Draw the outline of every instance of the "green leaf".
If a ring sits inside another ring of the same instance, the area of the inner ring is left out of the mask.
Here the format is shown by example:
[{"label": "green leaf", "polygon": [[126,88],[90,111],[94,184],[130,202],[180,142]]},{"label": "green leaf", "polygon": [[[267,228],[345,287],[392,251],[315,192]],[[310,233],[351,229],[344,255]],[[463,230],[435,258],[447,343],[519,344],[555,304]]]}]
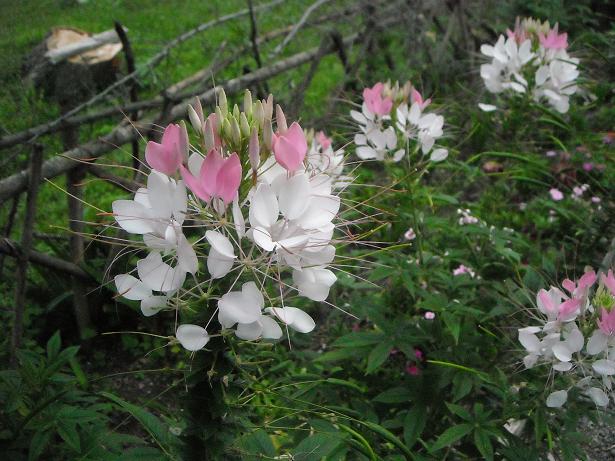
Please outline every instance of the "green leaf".
[{"label": "green leaf", "polygon": [[34,461],[39,460],[41,455],[49,442],[51,434],[49,431],[39,431],[35,433],[30,442],[29,450],[28,455],[28,461]]},{"label": "green leaf", "polygon": [[493,447],[488,433],[480,429],[474,430],[474,442],[477,448],[486,460],[493,460]]},{"label": "green leaf", "polygon": [[275,448],[268,434],[263,429],[259,429],[255,431],[245,435],[239,441],[240,448],[242,452],[242,460],[251,461],[261,460],[264,458],[272,458],[275,456],[276,452]]},{"label": "green leaf", "polygon": [[386,341],[379,344],[373,348],[368,357],[366,374],[370,374],[379,368],[388,358],[393,347],[393,343]]},{"label": "green leaf", "polygon": [[67,443],[69,447],[78,452],[81,452],[81,447],[79,435],[76,429],[76,424],[63,421],[59,420],[61,421],[57,421],[57,429],[58,433],[63,440]]},{"label": "green leaf", "polygon": [[166,461],[169,459],[164,453],[157,449],[153,447],[134,447],[127,450],[122,451],[121,456],[121,461]]},{"label": "green leaf", "polygon": [[473,426],[470,424],[464,424],[457,425],[449,428],[443,433],[439,437],[432,447],[431,446],[431,451],[436,451],[448,446],[459,440],[468,434],[473,430]]},{"label": "green leaf", "polygon": [[472,421],[473,419],[469,411],[459,405],[454,404],[452,403],[446,402],[446,406],[448,407],[450,411],[461,418],[466,421]]},{"label": "green leaf", "polygon": [[403,436],[406,444],[410,449],[414,445],[422,433],[425,427],[427,419],[427,407],[423,404],[417,404],[406,414],[403,427]]},{"label": "green leaf", "polygon": [[446,325],[447,329],[451,334],[455,340],[455,344],[458,344],[461,328],[461,319],[456,316],[451,314],[448,312],[443,312],[442,317]]},{"label": "green leaf", "polygon": [[375,331],[368,331],[366,332],[354,332],[343,336],[337,339],[333,344],[334,346],[343,347],[361,347],[370,346],[381,343],[385,337],[383,333]]},{"label": "green leaf", "polygon": [[373,401],[377,402],[394,404],[395,403],[399,403],[406,402],[410,401],[412,397],[412,393],[410,389],[403,387],[394,387],[396,388],[389,389],[381,393],[374,398]]},{"label": "green leaf", "polygon": [[350,358],[354,358],[361,357],[367,353],[367,348],[340,348],[342,349],[333,350],[325,353],[317,357],[313,362],[329,362],[342,360],[346,360]]},{"label": "green leaf", "polygon": [[61,341],[60,332],[56,331],[51,337],[48,341],[46,347],[47,356],[49,360],[55,359],[59,352],[61,347]]}]

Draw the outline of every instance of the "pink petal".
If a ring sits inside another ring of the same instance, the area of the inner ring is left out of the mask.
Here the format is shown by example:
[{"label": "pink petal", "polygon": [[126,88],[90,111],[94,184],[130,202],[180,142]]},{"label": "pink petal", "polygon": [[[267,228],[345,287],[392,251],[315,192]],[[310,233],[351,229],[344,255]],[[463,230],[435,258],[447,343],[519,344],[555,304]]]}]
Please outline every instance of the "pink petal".
[{"label": "pink petal", "polygon": [[187,168],[180,164],[180,172],[184,181],[189,189],[198,197],[203,200],[207,202],[211,199],[211,197],[204,188],[198,178],[192,175],[192,174]]},{"label": "pink petal", "polygon": [[216,196],[217,182],[218,175],[224,164],[224,159],[217,149],[212,149],[205,158],[201,166],[200,173],[200,181],[204,190],[211,196]]},{"label": "pink petal", "polygon": [[232,202],[237,194],[241,180],[242,170],[238,154],[234,153],[227,159],[226,159],[217,176],[216,185],[216,191],[215,195],[223,199],[226,204]]},{"label": "pink petal", "polygon": [[596,273],[593,271],[589,271],[584,274],[579,280],[578,284],[580,289],[582,289],[590,287],[594,284],[597,278]]}]

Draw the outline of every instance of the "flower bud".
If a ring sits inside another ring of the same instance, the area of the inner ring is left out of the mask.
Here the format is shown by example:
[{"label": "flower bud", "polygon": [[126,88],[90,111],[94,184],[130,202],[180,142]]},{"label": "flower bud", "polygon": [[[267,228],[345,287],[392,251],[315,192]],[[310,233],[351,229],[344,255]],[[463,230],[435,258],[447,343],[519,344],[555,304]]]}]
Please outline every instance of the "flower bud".
[{"label": "flower bud", "polygon": [[240,115],[239,120],[240,125],[241,133],[247,139],[250,135],[250,126],[246,117],[246,115],[243,111]]},{"label": "flower bud", "polygon": [[244,93],[243,111],[248,115],[248,116],[252,114],[253,103],[252,102],[252,97],[251,93],[247,88]]},{"label": "flower bud", "polygon": [[239,125],[235,117],[232,117],[230,122],[230,126],[231,138],[233,144],[237,146],[241,143],[241,133]]},{"label": "flower bud", "polygon": [[219,107],[216,107],[215,110],[216,117],[218,122],[218,126],[217,126],[219,135],[220,134],[222,134],[222,123],[225,118],[226,118],[225,114],[223,114]]},{"label": "flower bud", "polygon": [[208,152],[214,148],[215,144],[215,137],[212,122],[209,117],[205,122],[203,132],[204,144],[206,152]]},{"label": "flower bud", "polygon": [[190,104],[188,107],[188,113],[190,121],[194,129],[199,135],[200,137],[203,133],[203,124],[196,111]]},{"label": "flower bud", "polygon": [[263,140],[264,144],[268,151],[272,151],[273,137],[273,132],[272,123],[271,119],[265,119],[263,130]]},{"label": "flower bud", "polygon": [[229,139],[231,138],[231,126],[229,120],[226,118],[224,118],[220,126],[220,133],[224,138]]},{"label": "flower bud", "polygon": [[179,124],[180,128],[180,149],[182,157],[182,162],[187,163],[189,155],[190,144],[187,130],[185,121],[181,120]]},{"label": "flower bud", "polygon": [[253,128],[250,136],[248,152],[249,152],[249,159],[252,170],[255,172],[257,172],[260,161],[260,149],[258,135],[258,130],[255,128]]},{"label": "flower bud", "polygon": [[262,102],[258,99],[254,104],[253,115],[253,119],[257,122],[259,127],[262,128],[264,123],[264,110]]},{"label": "flower bud", "polygon": [[219,107],[222,114],[226,116],[228,112],[228,107],[227,98],[223,88],[220,88],[219,92],[218,93],[218,107]]},{"label": "flower bud", "polygon": [[270,121],[273,117],[273,95],[271,94],[270,93],[267,99],[263,104],[264,108],[264,115],[265,119],[270,119]]},{"label": "flower bud", "polygon": [[280,106],[276,104],[276,119],[278,132],[283,135],[288,129],[288,128],[285,116]]},{"label": "flower bud", "polygon": [[239,120],[240,114],[240,110],[237,104],[236,103],[233,107],[233,109],[232,113],[233,117],[237,120]]}]

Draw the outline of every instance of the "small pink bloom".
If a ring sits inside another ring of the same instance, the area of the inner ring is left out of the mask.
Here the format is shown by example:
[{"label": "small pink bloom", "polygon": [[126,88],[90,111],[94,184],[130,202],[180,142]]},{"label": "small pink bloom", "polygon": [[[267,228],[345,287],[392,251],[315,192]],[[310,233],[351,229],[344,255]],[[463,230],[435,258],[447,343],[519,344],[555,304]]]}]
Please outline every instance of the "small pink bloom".
[{"label": "small pink bloom", "polygon": [[420,370],[415,363],[408,363],[405,368],[405,372],[409,375],[413,376],[417,376],[420,375],[421,371]]},{"label": "small pink bloom", "polygon": [[554,201],[559,201],[563,199],[564,197],[563,193],[558,189],[554,188],[553,188],[551,189],[550,189],[549,193],[551,197]]},{"label": "small pink bloom", "polygon": [[169,124],[164,131],[160,144],[149,140],[145,150],[145,157],[148,164],[154,169],[167,175],[173,175],[187,157],[188,153],[189,144],[186,130],[177,124]]},{"label": "small pink bloom", "polygon": [[598,325],[600,330],[605,334],[610,336],[615,334],[615,308],[608,312],[604,307],[601,311],[601,317],[598,321]]},{"label": "small pink bloom", "polygon": [[588,171],[588,172],[593,170],[594,166],[593,162],[584,162],[583,165],[583,170]]},{"label": "small pink bloom", "polygon": [[182,165],[180,167],[181,174],[187,185],[193,193],[204,201],[208,201],[212,198],[216,197],[222,199],[226,206],[233,200],[237,194],[241,180],[242,170],[238,155],[234,153],[226,159],[222,157],[218,150],[212,149],[203,161],[199,174],[199,178],[194,177],[187,168]]},{"label": "small pink bloom", "polygon": [[613,296],[615,296],[615,277],[612,270],[610,268],[606,276],[603,272],[601,275],[601,280],[605,287],[607,287]]},{"label": "small pink bloom", "polygon": [[318,131],[315,136],[316,140],[320,146],[321,146],[323,151],[327,150],[331,145],[332,143],[331,139],[328,137],[326,135],[323,131]]},{"label": "small pink bloom", "polygon": [[388,115],[392,109],[393,103],[392,99],[388,97],[383,98],[382,94],[384,87],[384,83],[378,82],[371,88],[365,88],[363,91],[363,97],[366,105],[369,111],[377,115],[383,116],[384,115]]},{"label": "small pink bloom", "polygon": [[512,38],[519,44],[523,43],[528,37],[524,27],[522,27],[521,22],[519,17],[517,17],[515,22],[515,26],[514,31],[507,29],[506,33],[509,38]]},{"label": "small pink bloom", "polygon": [[475,275],[474,271],[470,268],[462,264],[460,266],[453,270],[453,275],[456,276],[462,275],[464,274],[468,274],[472,277],[476,276]]},{"label": "small pink bloom", "polygon": [[416,238],[416,234],[413,229],[414,228],[410,228],[404,233],[404,237],[405,239],[410,241],[415,239]]},{"label": "small pink bloom", "polygon": [[429,97],[427,100],[423,100],[423,98],[420,92],[413,88],[411,92],[411,102],[414,103],[418,103],[419,107],[423,110],[431,103],[431,99]]},{"label": "small pink bloom", "polygon": [[600,203],[601,201],[600,197],[594,196],[591,199],[591,201],[594,203]]},{"label": "small pink bloom", "polygon": [[596,282],[597,278],[595,271],[591,270],[592,271],[585,272],[583,276],[579,279],[578,286],[578,288],[582,290],[585,289],[590,288]]},{"label": "small pink bloom", "polygon": [[566,49],[568,46],[567,37],[567,33],[558,34],[558,25],[556,24],[554,28],[548,32],[546,36],[541,33],[538,34],[540,43],[544,48],[556,50],[561,49]]},{"label": "small pink bloom", "polygon": [[550,150],[546,152],[546,156],[550,158],[557,156],[557,152],[552,150]]},{"label": "small pink bloom", "polygon": [[422,350],[418,348],[414,348],[414,350],[415,358],[419,360],[419,361],[423,361],[424,359],[424,354]]},{"label": "small pink bloom", "polygon": [[273,134],[273,151],[277,162],[289,172],[294,172],[302,164],[308,149],[307,143],[304,132],[297,122],[293,122],[292,124],[284,134]]},{"label": "small pink bloom", "polygon": [[579,186],[575,186],[573,189],[573,195],[576,197],[581,197],[583,194],[584,190]]},{"label": "small pink bloom", "polygon": [[435,313],[431,311],[427,311],[424,315],[424,318],[427,320],[431,320],[435,319],[436,314]]}]

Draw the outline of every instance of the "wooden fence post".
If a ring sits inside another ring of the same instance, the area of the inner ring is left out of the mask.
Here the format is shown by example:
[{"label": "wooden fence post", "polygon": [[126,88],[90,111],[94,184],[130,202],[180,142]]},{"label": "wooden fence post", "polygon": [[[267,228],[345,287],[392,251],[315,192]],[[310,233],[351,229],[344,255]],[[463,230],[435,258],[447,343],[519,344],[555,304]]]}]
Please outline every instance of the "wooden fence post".
[{"label": "wooden fence post", "polygon": [[37,196],[41,177],[43,154],[43,150],[41,144],[34,144],[33,151],[30,159],[29,172],[29,185],[27,195],[27,200],[21,242],[21,250],[17,262],[14,314],[11,347],[11,364],[16,365],[16,351],[21,347],[23,332],[23,318],[25,307],[25,297],[27,278],[27,269],[30,250],[32,245],[33,235],[33,228],[35,221]]}]

